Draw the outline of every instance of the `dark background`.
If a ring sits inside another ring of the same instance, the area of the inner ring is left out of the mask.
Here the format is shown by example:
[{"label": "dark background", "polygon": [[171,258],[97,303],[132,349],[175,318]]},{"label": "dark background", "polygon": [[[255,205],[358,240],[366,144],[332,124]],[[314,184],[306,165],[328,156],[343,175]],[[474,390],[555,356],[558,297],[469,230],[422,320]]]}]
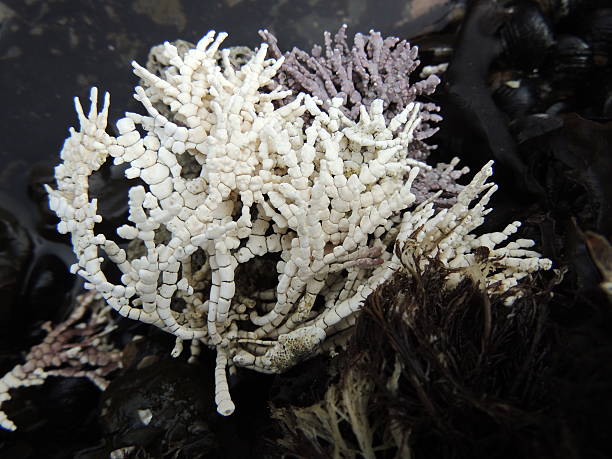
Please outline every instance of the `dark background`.
[{"label": "dark background", "polygon": [[286,49],[296,46],[307,49],[322,41],[324,30],[336,31],[344,22],[349,25],[349,33],[366,32],[373,28],[385,34],[406,38],[443,26],[456,1],[446,0],[415,2],[401,0],[385,1],[382,9],[379,3],[363,0],[229,0],[219,1],[143,0],[129,1],[57,0],[45,1],[0,1],[0,87],[2,91],[4,108],[0,117],[2,136],[0,144],[0,161],[50,159],[59,150],[67,129],[75,120],[72,97],[86,97],[91,86],[112,93],[111,116],[115,120],[126,110],[136,108],[131,98],[136,78],[131,73],[130,61],[135,60],[144,64],[150,47],[165,41],[180,39],[195,42],[211,29],[230,33],[223,46],[244,45],[254,47],[261,43],[257,31],[264,28],[271,30]]}]

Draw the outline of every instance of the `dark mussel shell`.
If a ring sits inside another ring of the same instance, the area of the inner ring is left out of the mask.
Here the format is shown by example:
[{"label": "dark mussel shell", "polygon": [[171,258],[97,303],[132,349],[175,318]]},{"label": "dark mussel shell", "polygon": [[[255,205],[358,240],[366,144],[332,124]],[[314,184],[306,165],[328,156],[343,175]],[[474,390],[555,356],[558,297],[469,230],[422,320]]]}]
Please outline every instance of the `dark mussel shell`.
[{"label": "dark mussel shell", "polygon": [[601,111],[602,111],[602,116],[608,119],[612,119],[612,84],[607,87],[606,88],[606,95],[604,98]]},{"label": "dark mussel shell", "polygon": [[518,144],[521,144],[531,139],[542,136],[563,126],[563,122],[561,118],[556,116],[544,113],[536,113],[514,120],[510,125],[510,129]]},{"label": "dark mussel shell", "polygon": [[556,21],[564,19],[579,13],[602,7],[609,6],[609,0],[534,0],[545,14]]},{"label": "dark mussel shell", "polygon": [[534,83],[528,79],[522,78],[515,79],[503,82],[493,93],[493,98],[499,108],[507,114],[512,119],[516,119],[528,114],[538,101],[538,94],[537,89]]},{"label": "dark mussel shell", "polygon": [[588,105],[585,110],[586,111],[580,113],[587,118],[604,123],[612,121],[612,72],[607,72],[607,74],[593,79],[587,92],[588,99],[587,100]]},{"label": "dark mussel shell", "polygon": [[532,70],[538,67],[555,43],[551,22],[542,12],[536,3],[520,2],[511,7],[511,16],[501,27],[500,32],[504,54],[506,58],[513,67]]},{"label": "dark mussel shell", "polygon": [[592,11],[583,22],[583,33],[593,52],[594,65],[600,68],[612,65],[612,8],[603,8]]},{"label": "dark mussel shell", "polygon": [[575,82],[582,79],[592,70],[593,64],[593,56],[592,49],[586,41],[579,37],[571,35],[566,35],[559,38],[553,51],[552,62],[550,70],[553,81],[557,83],[562,82]]}]

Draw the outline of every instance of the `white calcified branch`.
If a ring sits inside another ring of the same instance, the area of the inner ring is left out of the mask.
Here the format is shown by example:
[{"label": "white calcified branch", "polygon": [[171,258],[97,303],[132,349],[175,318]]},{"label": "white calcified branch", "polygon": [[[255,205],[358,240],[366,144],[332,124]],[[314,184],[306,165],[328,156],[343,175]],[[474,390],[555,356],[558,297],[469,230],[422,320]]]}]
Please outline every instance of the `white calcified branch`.
[{"label": "white calcified branch", "polygon": [[[145,114],[129,113],[117,123],[118,137],[107,135],[108,94],[101,112],[96,109],[97,90],[91,91],[91,110],[86,117],[77,99],[80,130],[72,130],[62,149],[62,163],[56,168],[57,190],[49,189],[50,205],[61,220],[58,231],[70,234],[78,262],[73,268],[123,316],[152,324],[178,337],[173,355],[181,354],[184,339],[216,348],[216,404],[221,415],[233,413],[226,372],[227,363],[266,372],[281,372],[324,348],[325,338],[351,326],[368,295],[395,272],[400,262],[393,250],[395,239],[405,244],[403,249],[437,255],[451,267],[469,266],[475,249],[484,245],[494,253],[487,282],[495,292],[505,292],[528,273],[551,265],[529,249],[532,241],[518,240],[496,248],[518,229],[516,222],[501,232],[475,237],[469,233],[483,222],[488,200],[496,187],[486,182],[492,171],[489,163],[460,194],[454,207],[437,212],[428,201],[415,209],[411,187],[420,170],[432,169],[408,155],[421,119],[421,104],[410,103],[387,123],[381,99],[372,102],[369,110],[362,106],[357,122],[346,117],[341,110],[342,99],[334,99],[326,110],[312,95],[302,94],[278,109],[274,102],[287,96],[289,91],[268,91],[265,87],[275,75],[282,61],[267,58],[264,44],[243,67],[232,68],[226,52],[221,52],[226,69],[219,68],[215,54],[226,35],[209,32],[195,47],[181,56],[169,42],[157,50],[168,67],[160,77],[134,62],[134,72],[143,80],[134,97],[143,104]],[[129,192],[129,224],[117,228],[117,241],[95,233],[95,224],[101,221],[96,200],[89,195],[88,178],[111,156],[116,164],[127,163],[126,179],[141,179]],[[119,267],[121,279],[112,284],[101,268],[105,258]],[[137,257],[121,246],[127,241],[141,249]],[[276,277],[276,286],[267,285]]]}]

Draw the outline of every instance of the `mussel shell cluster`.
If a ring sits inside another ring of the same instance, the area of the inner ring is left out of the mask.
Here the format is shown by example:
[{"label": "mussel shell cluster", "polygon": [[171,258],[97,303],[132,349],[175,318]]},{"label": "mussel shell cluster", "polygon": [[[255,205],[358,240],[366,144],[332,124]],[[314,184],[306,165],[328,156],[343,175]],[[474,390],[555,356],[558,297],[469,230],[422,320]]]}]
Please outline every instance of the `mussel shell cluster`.
[{"label": "mussel shell cluster", "polygon": [[[612,3],[608,0],[501,0],[497,2],[481,1],[471,2],[465,13],[469,17],[478,6],[489,11],[477,26],[483,30],[481,38],[489,36],[492,29],[497,49],[490,67],[482,66],[492,96],[498,108],[505,113],[510,120],[537,113],[556,114],[575,111],[592,118],[609,118],[612,112]],[[455,23],[440,33],[419,37],[414,41],[424,62],[433,66],[455,60],[458,41],[466,41],[461,32],[467,23],[460,14]],[[471,42],[471,47],[479,47],[481,54],[486,45],[477,37],[466,40]],[[453,79],[447,75],[446,82]]]},{"label": "mussel shell cluster", "polygon": [[527,70],[537,67],[555,43],[552,21],[543,13],[537,4],[529,2],[524,2],[508,8],[508,19],[501,25],[500,32],[503,50],[503,57],[514,67],[521,68]]},{"label": "mussel shell cluster", "polygon": [[534,0],[534,3],[536,3],[546,15],[552,18],[556,21],[564,20],[574,14],[587,10],[604,7],[610,3],[606,0]]},{"label": "mussel shell cluster", "polygon": [[[489,68],[488,83],[493,99],[498,107],[511,121],[536,113],[555,114],[576,111],[592,118],[608,118],[612,112],[612,11],[609,2],[594,0],[521,0],[505,2],[491,19],[499,44],[499,52]],[[426,48],[421,54],[428,54]]]},{"label": "mussel shell cluster", "polygon": [[[604,118],[609,115],[612,99],[607,82],[612,78],[612,9],[603,6],[610,6],[609,2],[593,0],[538,0],[513,2],[505,6],[508,16],[499,29],[502,50],[491,71],[498,74],[497,78],[491,78],[493,95],[498,107],[513,119],[532,113],[557,113],[567,111],[581,111],[582,107],[590,107],[587,116]],[[504,80],[498,76],[510,74],[512,79]]]}]

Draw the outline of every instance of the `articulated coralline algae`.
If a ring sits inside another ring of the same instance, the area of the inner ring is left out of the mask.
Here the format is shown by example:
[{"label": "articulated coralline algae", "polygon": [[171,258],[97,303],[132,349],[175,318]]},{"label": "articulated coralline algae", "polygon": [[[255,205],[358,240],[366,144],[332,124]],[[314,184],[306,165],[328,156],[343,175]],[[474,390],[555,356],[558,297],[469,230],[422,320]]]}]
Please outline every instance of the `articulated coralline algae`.
[{"label": "articulated coralline algae", "polygon": [[[72,130],[61,152],[62,162],[56,169],[57,189],[48,188],[51,207],[60,219],[58,231],[70,234],[78,261],[71,270],[86,279],[86,288],[95,289],[119,315],[157,326],[177,337],[173,355],[180,355],[184,341],[190,341],[192,354],[197,355],[199,343],[217,349],[216,400],[218,413],[229,416],[234,410],[227,383],[227,371],[238,365],[262,372],[282,372],[303,359],[340,343],[341,332],[351,327],[365,299],[398,269],[403,255],[394,249],[397,244],[440,259],[451,267],[468,267],[474,260],[475,252],[486,246],[492,269],[483,275],[492,295],[509,290],[526,274],[550,267],[550,261],[527,249],[534,242],[521,239],[502,245],[520,225],[515,222],[501,232],[474,237],[469,233],[483,222],[489,197],[496,187],[487,182],[493,171],[489,163],[463,188],[453,182],[464,170],[451,175],[456,163],[438,168],[451,178],[452,198],[440,212],[435,204],[441,192],[421,193],[418,203],[413,188],[423,171],[431,171],[421,147],[433,129],[422,124],[433,122],[435,109],[416,100],[420,94],[436,87],[432,78],[412,89],[402,79],[401,94],[410,94],[409,100],[386,99],[374,91],[357,98],[352,92],[323,95],[277,80],[286,60],[263,43],[243,66],[232,65],[228,50],[218,51],[225,35],[210,32],[193,48],[182,52],[167,42],[158,52],[167,67],[159,76],[134,62],[134,71],[142,80],[135,93],[145,112],[128,114],[116,123],[119,136],[107,134],[108,93],[99,112],[94,88],[88,115],[76,101],[81,128]],[[89,191],[89,177],[111,158],[114,164],[126,164],[125,177],[135,182],[129,193],[129,223],[118,228],[116,239],[95,231],[103,217]],[[389,41],[375,35],[355,40],[362,49],[382,43],[388,58],[416,59],[416,49],[394,39]],[[121,275],[112,278],[103,263],[116,265]],[[140,250],[128,252],[125,247],[131,240]],[[334,51],[328,60],[341,60]],[[273,276],[265,275],[272,265]]]}]

